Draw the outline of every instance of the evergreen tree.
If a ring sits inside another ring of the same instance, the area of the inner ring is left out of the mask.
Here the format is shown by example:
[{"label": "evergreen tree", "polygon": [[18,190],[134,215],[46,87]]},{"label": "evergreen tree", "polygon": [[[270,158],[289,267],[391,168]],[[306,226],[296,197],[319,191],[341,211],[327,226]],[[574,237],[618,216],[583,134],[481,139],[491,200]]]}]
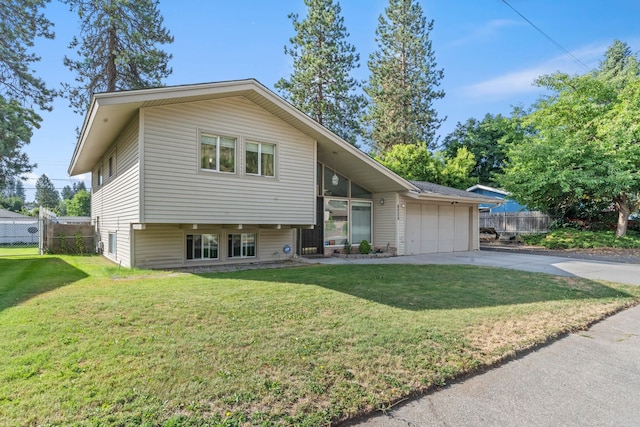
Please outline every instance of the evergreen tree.
[{"label": "evergreen tree", "polygon": [[0,96],[0,190],[6,187],[8,181],[23,173],[30,172],[33,168],[26,153],[22,152],[22,147],[29,143],[32,135],[32,129],[39,127],[39,122],[40,118],[30,109],[25,109],[18,101],[14,100],[7,101],[4,97]]},{"label": "evergreen tree", "polygon": [[52,181],[44,174],[36,181],[36,189],[35,200],[37,205],[45,207],[51,209],[57,208],[59,203],[60,199],[59,195]]},{"label": "evergreen tree", "polygon": [[21,179],[16,179],[15,182],[15,197],[17,197],[24,203],[26,200],[26,195],[24,187],[24,185]]},{"label": "evergreen tree", "polygon": [[75,194],[75,193],[71,187],[72,186],[66,185],[65,185],[62,190],[61,193],[62,200],[71,200]]},{"label": "evergreen tree", "polygon": [[600,63],[600,68],[595,72],[611,78],[619,76],[626,70],[629,68],[631,60],[636,60],[637,58],[633,55],[631,50],[627,43],[621,41],[616,39],[608,48],[605,54],[605,58]]},{"label": "evergreen tree", "polygon": [[4,187],[6,180],[32,170],[33,166],[29,162],[28,157],[21,151],[23,146],[29,143],[33,128],[39,127],[42,118],[34,111],[36,107],[43,110],[50,110],[54,92],[46,87],[44,81],[33,74],[32,65],[41,58],[30,52],[36,38],[41,37],[52,39],[55,35],[50,30],[51,24],[40,11],[48,1],[44,0],[2,0],[0,4],[0,27],[1,31],[0,52],[0,190]]},{"label": "evergreen tree", "polygon": [[367,113],[364,118],[369,128],[368,135],[375,152],[385,151],[397,144],[416,144],[425,143],[432,149],[436,147],[435,133],[444,119],[439,119],[432,102],[445,96],[444,91],[437,89],[444,76],[444,71],[437,68],[435,56],[429,34],[433,28],[434,20],[427,22],[420,4],[414,0],[390,0],[384,15],[380,15],[376,35],[378,50],[370,55],[368,65],[371,73],[368,84],[364,89],[371,99]]},{"label": "evergreen tree", "polygon": [[361,133],[360,118],[365,104],[364,96],[355,94],[361,83],[350,75],[353,69],[359,67],[359,57],[354,46],[347,42],[349,35],[344,24],[339,3],[332,0],[304,0],[308,9],[306,18],[299,20],[298,14],[290,14],[296,34],[290,41],[291,47],[285,47],[285,54],[292,55],[294,70],[289,79],[280,79],[275,85],[281,94],[297,108],[347,141],[355,145],[357,138]]},{"label": "evergreen tree", "polygon": [[70,45],[70,49],[77,49],[78,59],[65,57],[64,63],[72,71],[76,73],[77,86],[62,84],[66,95],[75,111],[82,114],[88,109],[91,94],[97,92],[111,92],[119,90],[138,89],[162,86],[162,80],[173,72],[168,66],[171,55],[158,48],[159,44],[173,43],[173,38],[163,26],[163,19],[158,10],[158,0],[64,0],[72,9],[77,11],[80,21],[80,33],[81,41],[74,37]]}]

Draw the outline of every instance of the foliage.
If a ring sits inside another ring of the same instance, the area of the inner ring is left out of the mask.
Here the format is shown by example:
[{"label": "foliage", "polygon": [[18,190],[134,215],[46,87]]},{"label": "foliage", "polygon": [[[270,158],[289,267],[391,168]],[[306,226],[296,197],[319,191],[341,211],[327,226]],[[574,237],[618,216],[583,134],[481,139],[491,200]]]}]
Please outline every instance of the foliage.
[{"label": "foliage", "polygon": [[29,118],[28,123],[39,122],[40,119],[31,108],[36,107],[43,110],[50,110],[54,92],[46,87],[44,81],[33,74],[32,66],[41,59],[28,51],[33,47],[35,39],[41,37],[53,39],[55,34],[49,29],[54,25],[44,17],[40,10],[44,8],[48,0],[3,0],[0,4],[0,20],[2,31],[2,41],[0,45],[0,96],[4,104],[13,104],[14,108],[18,107],[24,110],[15,115]]},{"label": "foliage", "polygon": [[611,231],[597,231],[581,230],[573,228],[559,228],[545,234],[520,235],[521,239],[528,245],[541,246],[551,249],[598,248],[640,248],[640,232],[629,231],[625,237],[618,237]]},{"label": "foliage", "polygon": [[359,245],[359,253],[362,254],[369,254],[371,251],[371,247],[370,243],[366,240],[362,240]]},{"label": "foliage", "polygon": [[173,56],[158,48],[158,45],[173,43],[173,38],[163,24],[163,19],[158,9],[159,0],[62,0],[77,12],[80,22],[80,40],[75,36],[69,47],[76,50],[77,58],[65,57],[64,63],[76,76],[77,86],[63,84],[64,91],[75,112],[82,114],[87,111],[92,93],[132,89],[139,89],[162,86],[162,82],[172,71],[167,64]]},{"label": "foliage", "polygon": [[90,216],[91,212],[91,195],[88,191],[84,190],[79,190],[72,199],[67,202],[66,207],[67,211],[67,215],[74,216]]},{"label": "foliage", "polygon": [[36,186],[35,201],[38,206],[42,206],[51,209],[57,208],[59,203],[60,199],[59,195],[52,181],[44,174],[36,181]]},{"label": "foliage", "polygon": [[522,142],[511,146],[508,152],[509,162],[498,181],[515,199],[531,208],[548,212],[555,216],[565,216],[567,211],[580,204],[603,203],[614,207],[618,213],[617,235],[625,236],[629,214],[637,209],[640,198],[640,144],[640,81],[638,63],[633,57],[625,60],[624,72],[613,74],[602,70],[580,76],[572,76],[562,73],[543,76],[536,81],[539,86],[549,89],[552,94],[539,100],[534,110],[524,121],[536,130]]},{"label": "foliage", "polygon": [[371,141],[375,152],[379,153],[384,152],[399,144],[418,144],[426,143],[429,148],[435,148],[435,133],[443,120],[438,118],[432,102],[444,97],[444,91],[436,89],[445,75],[443,70],[437,68],[431,40],[428,36],[433,29],[434,20],[427,22],[419,2],[412,0],[390,0],[384,14],[379,17],[376,32],[377,50],[371,54],[368,63],[370,74],[368,85],[364,89],[371,99],[365,120],[369,125],[368,137]]},{"label": "foliage", "polygon": [[344,254],[348,254],[347,255],[352,253],[352,245],[348,240],[344,242],[343,249]]},{"label": "foliage", "polygon": [[50,39],[54,39],[54,33],[49,29],[53,24],[39,11],[44,8],[48,0],[2,0],[0,4],[0,26],[1,30],[0,53],[0,191],[4,188],[9,179],[31,171],[34,167],[22,149],[25,145],[30,143],[33,128],[38,128],[42,119],[34,109],[50,110],[54,91],[46,87],[43,80],[34,75],[33,64],[41,59],[30,51],[36,38],[42,37]]},{"label": "foliage", "polygon": [[71,185],[73,186],[65,185],[63,188],[61,194],[63,200],[70,200],[81,190],[85,190],[86,192],[86,187],[84,182],[82,181],[78,181],[80,182],[75,182]]},{"label": "foliage", "polygon": [[472,154],[464,147],[460,148],[456,153],[455,157],[445,157],[444,153],[440,152],[431,153],[425,145],[403,144],[397,144],[386,152],[381,153],[374,159],[407,180],[426,181],[461,189],[465,189],[477,182],[470,174],[475,162]]},{"label": "foliage", "polygon": [[347,41],[349,34],[346,29],[339,4],[331,0],[304,0],[307,10],[307,16],[300,21],[297,14],[290,14],[296,35],[290,39],[290,46],[285,48],[285,54],[292,56],[294,69],[289,79],[282,78],[275,85],[281,94],[297,108],[355,146],[357,138],[361,133],[359,118],[365,103],[364,97],[356,93],[360,86],[360,82],[350,76],[352,70],[359,67],[359,57],[354,46]]},{"label": "foliage", "polygon": [[0,258],[0,395],[9,397],[1,401],[0,425],[301,425],[328,425],[390,405],[448,382],[451,378],[482,370],[568,331],[575,330],[637,301],[638,288],[571,278],[471,266],[331,265],[201,274],[121,269],[102,257],[45,256]]},{"label": "foliage", "polygon": [[0,197],[0,207],[7,210],[14,212],[22,212],[24,207],[24,203],[22,199],[14,196],[15,197]]},{"label": "foliage", "polygon": [[9,185],[15,182],[15,177],[33,170],[34,165],[30,163],[27,154],[22,152],[22,148],[30,142],[33,128],[39,128],[40,117],[31,110],[24,108],[17,100],[8,100],[0,95],[0,189],[4,189]]},{"label": "foliage", "polygon": [[501,173],[507,158],[506,151],[511,144],[520,142],[524,136],[524,131],[519,124],[522,113],[521,109],[515,109],[512,119],[501,115],[486,114],[481,121],[471,118],[464,123],[458,122],[454,131],[445,137],[442,146],[447,157],[455,154],[459,148],[466,147],[473,155],[476,162],[470,175],[477,178],[478,183],[485,185],[495,185],[495,180],[494,176]]}]

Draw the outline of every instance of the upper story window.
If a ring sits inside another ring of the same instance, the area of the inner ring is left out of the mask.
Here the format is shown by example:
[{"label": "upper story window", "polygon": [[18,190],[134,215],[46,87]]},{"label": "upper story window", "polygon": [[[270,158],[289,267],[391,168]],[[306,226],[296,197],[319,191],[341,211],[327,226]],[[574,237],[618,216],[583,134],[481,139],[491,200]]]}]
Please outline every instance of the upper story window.
[{"label": "upper story window", "polygon": [[103,183],[103,179],[102,168],[99,168],[97,172],[96,177],[97,186],[101,186]]},{"label": "upper story window", "polygon": [[275,145],[266,143],[246,141],[246,173],[249,174],[270,177],[275,177]]},{"label": "upper story window", "polygon": [[212,135],[210,134],[200,134],[200,146],[201,168],[207,170],[211,170],[221,172],[227,172],[234,173],[236,165],[236,138]]},{"label": "upper story window", "polygon": [[113,176],[114,170],[114,165],[113,156],[110,156],[108,160],[108,176],[111,177]]}]

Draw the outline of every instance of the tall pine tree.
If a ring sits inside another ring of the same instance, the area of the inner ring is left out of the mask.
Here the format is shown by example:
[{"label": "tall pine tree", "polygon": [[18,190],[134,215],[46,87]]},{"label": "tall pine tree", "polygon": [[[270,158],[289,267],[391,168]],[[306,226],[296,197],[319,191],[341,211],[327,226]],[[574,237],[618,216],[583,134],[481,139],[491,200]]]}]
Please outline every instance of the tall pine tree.
[{"label": "tall pine tree", "polygon": [[139,89],[162,86],[162,80],[173,72],[167,65],[173,56],[158,48],[158,45],[172,43],[174,39],[163,25],[163,19],[158,9],[158,0],[64,0],[72,9],[77,11],[81,27],[80,33],[81,41],[74,37],[70,45],[70,49],[77,49],[78,59],[65,57],[64,63],[72,71],[76,73],[77,86],[62,84],[66,94],[75,112],[82,114],[87,111],[92,93],[132,89]]},{"label": "tall pine tree", "polygon": [[280,79],[275,85],[282,95],[296,107],[344,139],[355,145],[357,139],[361,132],[360,119],[365,103],[364,96],[355,93],[361,85],[356,79],[350,76],[351,72],[359,66],[359,57],[354,46],[347,41],[349,35],[344,24],[339,3],[332,0],[304,0],[308,9],[306,18],[299,20],[298,14],[290,14],[296,34],[290,41],[291,47],[285,47],[285,54],[292,55],[294,70],[289,79]]},{"label": "tall pine tree", "polygon": [[55,209],[58,205],[60,201],[60,196],[53,183],[44,173],[36,182],[35,188],[36,186],[35,200],[38,205],[51,209]]},{"label": "tall pine tree", "polygon": [[383,152],[398,144],[426,144],[430,148],[436,148],[435,133],[443,120],[438,118],[433,102],[444,97],[444,91],[437,89],[444,76],[444,71],[437,68],[435,56],[429,34],[433,28],[433,20],[427,22],[420,4],[415,0],[390,0],[384,15],[380,15],[376,35],[378,49],[370,55],[368,65],[371,73],[368,84],[364,89],[371,99],[365,121],[368,126],[368,136],[375,152]]},{"label": "tall pine tree", "polygon": [[31,171],[33,167],[25,153],[22,152],[22,147],[30,142],[33,128],[38,128],[42,118],[33,109],[50,110],[54,92],[45,85],[44,81],[35,75],[32,69],[34,63],[41,59],[29,50],[34,46],[34,40],[40,37],[54,39],[54,33],[50,30],[52,23],[45,18],[41,12],[48,0],[1,0],[0,5],[0,165],[0,191],[9,179]]}]

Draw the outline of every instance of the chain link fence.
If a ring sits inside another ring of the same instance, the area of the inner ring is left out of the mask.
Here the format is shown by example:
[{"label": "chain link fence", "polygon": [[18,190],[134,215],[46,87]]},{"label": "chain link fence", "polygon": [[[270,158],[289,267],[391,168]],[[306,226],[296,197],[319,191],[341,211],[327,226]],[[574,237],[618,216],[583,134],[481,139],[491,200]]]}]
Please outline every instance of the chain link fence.
[{"label": "chain link fence", "polygon": [[15,255],[38,254],[40,227],[39,219],[36,217],[31,217],[3,210],[0,213],[0,256]]}]

